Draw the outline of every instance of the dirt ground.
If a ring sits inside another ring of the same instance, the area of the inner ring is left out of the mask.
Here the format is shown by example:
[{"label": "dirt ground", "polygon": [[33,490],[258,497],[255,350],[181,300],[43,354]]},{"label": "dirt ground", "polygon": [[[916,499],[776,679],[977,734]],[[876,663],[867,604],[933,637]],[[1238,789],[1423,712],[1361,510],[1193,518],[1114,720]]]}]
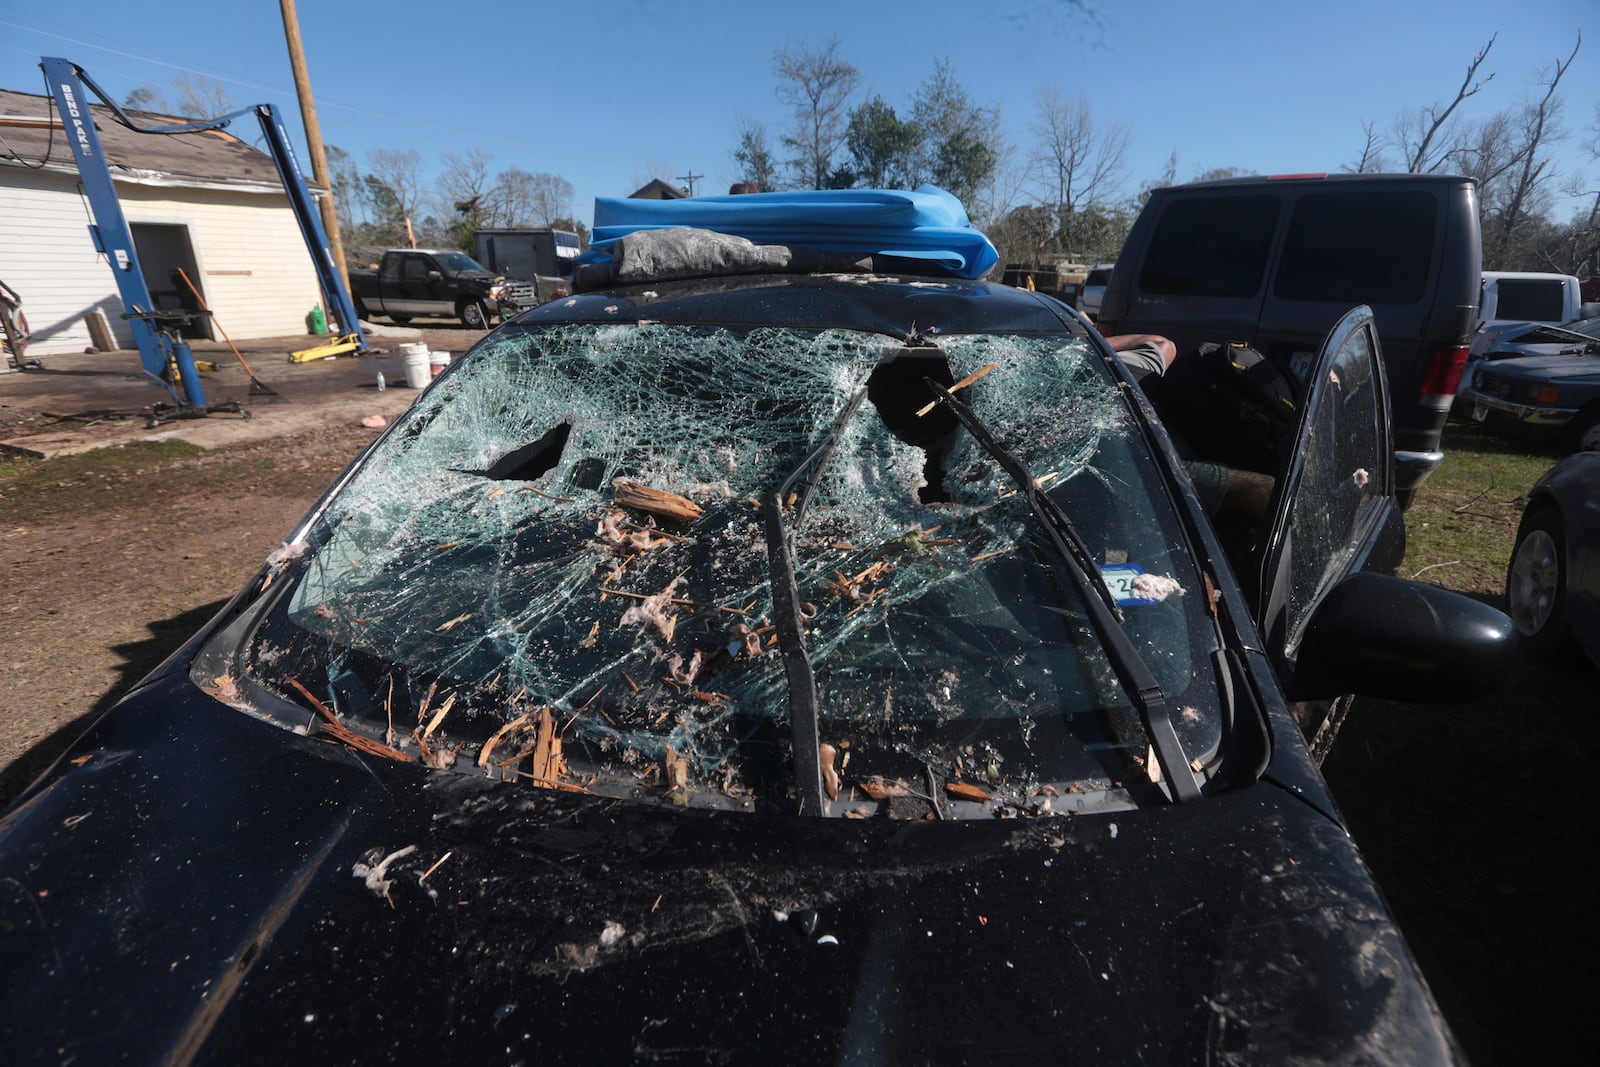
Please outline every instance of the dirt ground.
[{"label": "dirt ground", "polygon": [[[342,413],[313,431],[205,450],[174,441],[102,449],[41,464],[0,456],[0,661],[0,805],[38,775],[94,718],[190,635],[239,589],[349,461],[379,432]],[[19,395],[26,384],[9,375],[0,382],[0,439],[61,425]],[[482,333],[441,326],[421,331],[432,350],[461,352]],[[288,392],[283,353],[274,360],[246,348],[256,375]],[[93,428],[132,442],[161,435],[138,423]],[[374,363],[337,369],[344,377],[372,378]],[[137,355],[121,353],[136,387]],[[152,386],[125,395],[162,399]],[[197,358],[229,358],[196,347]],[[219,428],[235,416],[216,416]]]},{"label": "dirt ground", "polygon": [[[1592,695],[1596,675],[1588,665],[1521,663],[1503,695],[1454,709],[1358,702],[1324,770],[1351,826],[1471,1063],[1561,1062],[1568,1059],[1587,1004],[1597,931],[1585,858],[1593,834],[1585,816],[1600,732]],[[109,449],[43,465],[0,461],[0,805],[41,772],[87,724],[206,621],[248,578],[342,468],[377,432],[346,421],[313,432],[203,451],[177,442]],[[41,423],[35,414],[8,404],[0,381],[0,437]],[[444,329],[423,334],[431,347],[462,351],[475,336]]]}]

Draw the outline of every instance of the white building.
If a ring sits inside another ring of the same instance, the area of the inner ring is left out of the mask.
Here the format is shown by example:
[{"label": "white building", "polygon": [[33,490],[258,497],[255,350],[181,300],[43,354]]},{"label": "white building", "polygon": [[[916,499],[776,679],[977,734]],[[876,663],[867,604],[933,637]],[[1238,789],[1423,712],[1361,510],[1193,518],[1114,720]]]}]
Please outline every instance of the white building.
[{"label": "white building", "polygon": [[[271,158],[239,138],[254,138],[259,127],[249,115],[235,120],[230,130],[181,135],[137,134],[117,122],[109,107],[91,109],[122,207],[132,230],[143,272],[158,307],[195,306],[174,270],[181,267],[213,313],[216,326],[236,340],[307,333],[307,315],[322,300],[314,266]],[[82,352],[94,347],[87,318],[97,309],[103,312],[121,349],[135,346],[107,257],[96,251],[90,235],[91,210],[51,97],[0,90],[0,279],[19,294],[32,332],[29,357]],[[139,112],[129,112],[140,125],[162,125],[182,121]],[[190,332],[197,337],[221,337],[203,318]]]}]

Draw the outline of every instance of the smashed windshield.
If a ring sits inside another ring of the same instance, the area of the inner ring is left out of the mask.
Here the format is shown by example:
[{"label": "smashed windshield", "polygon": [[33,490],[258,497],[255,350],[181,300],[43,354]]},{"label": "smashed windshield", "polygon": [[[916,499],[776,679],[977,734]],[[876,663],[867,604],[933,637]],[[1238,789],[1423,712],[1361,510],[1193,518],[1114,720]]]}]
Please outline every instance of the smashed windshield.
[{"label": "smashed windshield", "polygon": [[[1072,518],[1168,700],[1183,748],[1200,766],[1221,738],[1204,595],[1132,419],[1086,340],[1071,337],[953,336],[913,348],[881,335],[843,330],[729,329],[644,323],[505,329],[487,338],[412,407],[317,520],[240,665],[262,691],[323,712],[300,721],[368,751],[542,785],[694,805],[751,807],[793,792],[792,695],[772,589],[791,575],[798,593],[800,639],[812,669],[828,813],[854,816],[902,804],[917,816],[1129,805],[1128,789],[1149,781],[1148,742],[1025,495],[933,396],[925,383],[962,384],[958,394]],[[779,501],[784,551],[773,551],[762,503],[809,462],[808,478]]]}]

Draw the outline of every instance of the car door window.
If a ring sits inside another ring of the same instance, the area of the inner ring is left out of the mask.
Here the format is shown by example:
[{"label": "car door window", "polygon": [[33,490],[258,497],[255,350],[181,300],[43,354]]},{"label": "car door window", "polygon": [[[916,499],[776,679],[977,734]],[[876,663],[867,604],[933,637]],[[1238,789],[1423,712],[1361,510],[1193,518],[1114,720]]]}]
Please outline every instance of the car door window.
[{"label": "car door window", "polygon": [[1359,548],[1374,509],[1389,495],[1384,394],[1371,318],[1344,334],[1336,327],[1332,341],[1337,346],[1319,362],[1319,381],[1313,383],[1288,501],[1287,524],[1290,546],[1285,634],[1291,650],[1311,610],[1324,591],[1345,574]]},{"label": "car door window", "polygon": [[416,256],[410,256],[405,259],[403,267],[403,277],[407,282],[426,283],[429,263],[426,259]]}]

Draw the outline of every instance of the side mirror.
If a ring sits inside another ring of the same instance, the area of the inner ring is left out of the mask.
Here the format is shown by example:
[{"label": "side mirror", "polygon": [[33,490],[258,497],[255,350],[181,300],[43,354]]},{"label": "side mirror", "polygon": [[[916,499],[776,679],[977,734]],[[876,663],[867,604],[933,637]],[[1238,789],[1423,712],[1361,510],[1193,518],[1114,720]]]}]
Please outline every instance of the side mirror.
[{"label": "side mirror", "polygon": [[1513,626],[1506,614],[1461,594],[1378,573],[1360,573],[1349,576],[1330,590],[1309,621],[1297,651],[1292,699],[1325,698],[1347,693],[1397,700],[1430,703],[1457,703],[1477,698],[1496,690],[1511,670],[1514,654]]},{"label": "side mirror", "polygon": [[429,281],[438,281],[442,279],[443,275],[439,270],[429,270],[426,276]]}]

